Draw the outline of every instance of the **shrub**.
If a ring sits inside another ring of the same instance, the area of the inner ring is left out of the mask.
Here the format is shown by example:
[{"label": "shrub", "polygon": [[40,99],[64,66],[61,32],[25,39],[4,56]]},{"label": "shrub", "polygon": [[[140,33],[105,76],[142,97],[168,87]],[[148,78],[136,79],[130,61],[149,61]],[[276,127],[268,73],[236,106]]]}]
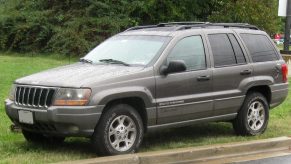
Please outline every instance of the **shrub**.
[{"label": "shrub", "polygon": [[[275,20],[274,12],[270,12],[272,4],[276,4],[275,0],[263,0],[264,4],[257,3],[252,0],[243,1],[229,0],[211,0],[207,1],[195,0],[178,0],[180,1],[167,0],[78,0],[0,0],[0,50],[4,51],[31,52],[51,52],[77,56],[82,56],[95,46],[108,37],[129,27],[141,24],[153,24],[161,22],[176,21],[207,21],[210,15],[211,20],[217,21],[238,22],[243,21],[257,24],[268,31],[274,31],[277,29]],[[260,17],[260,13],[256,14],[246,13],[246,11],[250,11],[255,12],[257,9],[252,8],[252,5],[256,5],[259,11],[262,11],[264,17],[268,16],[268,22]]]}]

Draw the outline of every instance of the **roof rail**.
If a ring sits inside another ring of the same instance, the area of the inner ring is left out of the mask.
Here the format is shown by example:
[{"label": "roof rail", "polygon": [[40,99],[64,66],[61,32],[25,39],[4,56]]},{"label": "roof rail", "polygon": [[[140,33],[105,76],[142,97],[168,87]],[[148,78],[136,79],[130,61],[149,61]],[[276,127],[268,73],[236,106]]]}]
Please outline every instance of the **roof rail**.
[{"label": "roof rail", "polygon": [[212,23],[213,26],[224,26],[225,28],[234,27],[247,28],[257,30],[259,30],[259,28],[253,25],[251,25],[247,23]]},{"label": "roof rail", "polygon": [[142,29],[150,28],[165,27],[178,27],[173,30],[175,31],[189,29],[197,27],[204,28],[212,26],[218,26],[226,28],[236,27],[239,28],[244,28],[256,30],[260,30],[256,26],[248,24],[249,23],[219,23],[201,22],[170,22],[166,23],[160,23],[156,25],[138,26],[132,27],[124,31],[128,31]]},{"label": "roof rail", "polygon": [[170,26],[181,25],[198,25],[201,24],[199,25],[204,24],[208,24],[211,22],[169,22],[167,23],[159,23],[158,25]]},{"label": "roof rail", "polygon": [[175,29],[176,31],[181,30],[190,29],[196,27],[200,27],[204,28],[212,26],[218,26],[226,28],[236,27],[239,28],[244,28],[256,30],[260,30],[256,26],[245,23],[206,23],[204,24],[199,24],[187,25],[181,26]]},{"label": "roof rail", "polygon": [[166,23],[160,23],[156,25],[152,25],[138,26],[132,27],[125,30],[126,31],[136,30],[150,28],[165,27],[177,26],[188,25],[196,25],[207,24],[210,22],[170,22]]}]

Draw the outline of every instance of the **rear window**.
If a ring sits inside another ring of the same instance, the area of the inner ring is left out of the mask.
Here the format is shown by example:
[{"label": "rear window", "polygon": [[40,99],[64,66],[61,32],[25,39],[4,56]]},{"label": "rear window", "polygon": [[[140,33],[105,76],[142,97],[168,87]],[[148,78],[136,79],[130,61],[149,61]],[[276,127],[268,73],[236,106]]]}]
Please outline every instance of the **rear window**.
[{"label": "rear window", "polygon": [[249,51],[254,62],[258,62],[273,61],[278,59],[277,53],[276,52],[273,46],[269,40],[265,35],[253,34],[241,34],[241,36]]},{"label": "rear window", "polygon": [[228,34],[230,40],[232,44],[233,49],[235,53],[236,59],[238,64],[242,64],[246,63],[246,60],[242,50],[237,40],[233,34]]},{"label": "rear window", "polygon": [[232,34],[210,34],[208,36],[211,47],[214,60],[214,66],[217,67],[231,66],[232,65],[242,64],[246,63],[243,52],[242,52],[241,48],[234,35]]},{"label": "rear window", "polygon": [[236,64],[236,61],[234,53],[230,42],[226,34],[213,34],[208,36],[209,38],[210,44],[211,46],[214,59],[214,63],[215,67],[230,65]]}]

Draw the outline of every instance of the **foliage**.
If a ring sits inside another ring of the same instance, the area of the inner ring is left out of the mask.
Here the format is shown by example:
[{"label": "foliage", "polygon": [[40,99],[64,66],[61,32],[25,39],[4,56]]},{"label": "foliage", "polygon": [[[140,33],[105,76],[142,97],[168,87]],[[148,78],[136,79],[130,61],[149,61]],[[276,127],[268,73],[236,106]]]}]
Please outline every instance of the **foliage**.
[{"label": "foliage", "polygon": [[68,0],[64,1],[52,0],[29,0],[21,1],[15,0],[12,5],[11,1],[7,1],[3,4],[9,6],[9,9],[5,9],[0,19],[0,35],[2,36],[0,40],[0,49],[4,50],[27,51],[31,51],[36,52],[40,51],[45,52],[58,52],[66,54],[82,55],[95,45],[111,35],[116,33],[127,27],[132,25],[132,21],[128,16],[129,1],[116,1],[112,4],[108,1],[100,2],[86,0],[82,1],[76,0]]},{"label": "foliage", "polygon": [[269,34],[273,34],[277,32],[280,30],[281,22],[280,18],[277,16],[278,2],[277,0],[223,0],[219,5],[221,6],[221,10],[216,10],[218,11],[213,12],[213,14],[209,16],[209,20],[215,22],[236,22],[247,23],[255,25],[261,29],[268,32]]},{"label": "foliage", "polygon": [[241,1],[233,0],[210,0],[206,1],[196,0],[182,0],[178,1],[168,0],[72,0],[0,0],[0,50],[5,51],[30,52],[50,52],[81,56],[83,55],[106,38],[127,28],[136,25],[153,24],[161,22],[176,21],[205,21],[246,22],[254,24],[270,32],[276,32],[278,20],[275,13],[277,4],[276,0],[245,0]]}]

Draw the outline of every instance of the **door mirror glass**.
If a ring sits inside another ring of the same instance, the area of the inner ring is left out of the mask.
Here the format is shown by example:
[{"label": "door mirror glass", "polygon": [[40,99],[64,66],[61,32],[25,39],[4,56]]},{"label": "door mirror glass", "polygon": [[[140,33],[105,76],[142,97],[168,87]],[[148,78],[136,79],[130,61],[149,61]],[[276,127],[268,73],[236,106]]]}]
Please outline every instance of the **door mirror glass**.
[{"label": "door mirror glass", "polygon": [[172,62],[171,60],[167,66],[162,66],[161,69],[161,74],[166,75],[170,73],[174,73],[186,71],[187,67],[186,69],[186,65],[184,61],[182,60],[172,60]]}]

